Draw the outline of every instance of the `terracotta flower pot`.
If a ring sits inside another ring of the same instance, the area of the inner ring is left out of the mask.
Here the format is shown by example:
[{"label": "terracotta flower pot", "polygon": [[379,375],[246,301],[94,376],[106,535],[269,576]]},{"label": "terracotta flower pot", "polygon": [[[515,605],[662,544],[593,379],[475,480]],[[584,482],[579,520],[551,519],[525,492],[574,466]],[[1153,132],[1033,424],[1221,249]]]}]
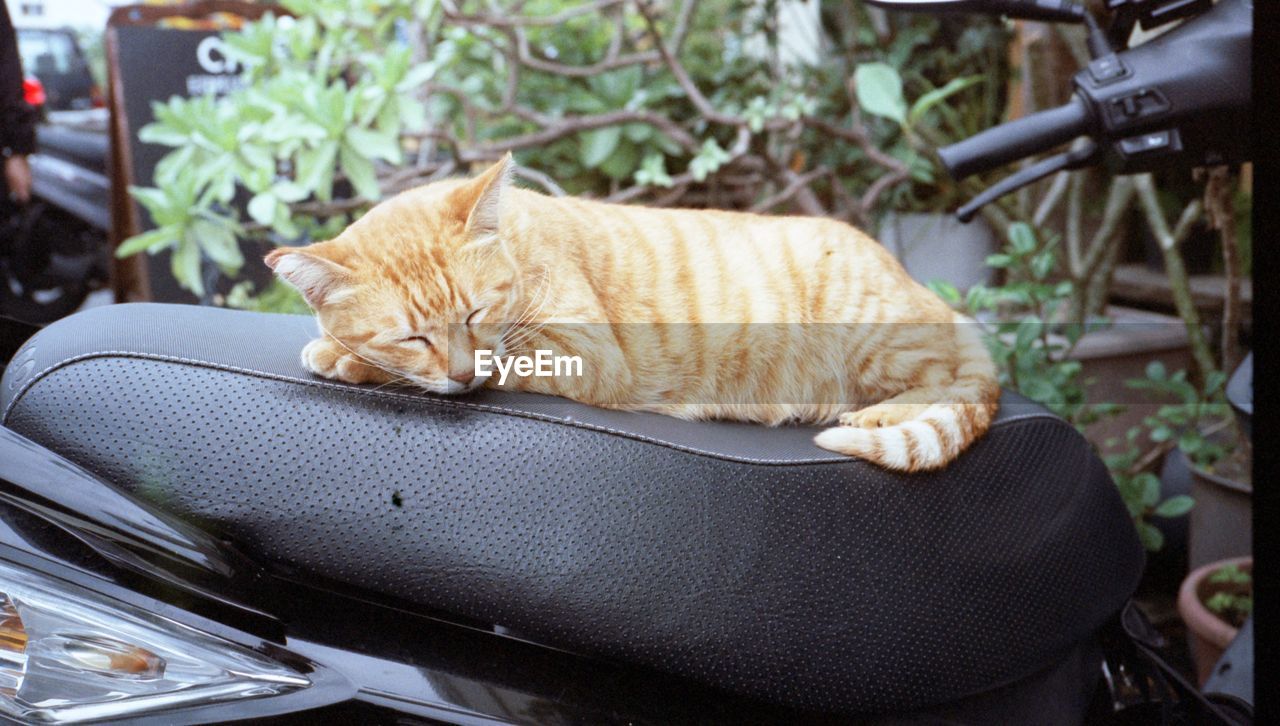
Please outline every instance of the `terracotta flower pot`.
[{"label": "terracotta flower pot", "polygon": [[1181,584],[1177,601],[1177,609],[1188,630],[1190,645],[1199,683],[1202,687],[1212,673],[1214,666],[1228,646],[1238,633],[1238,629],[1220,618],[1206,607],[1203,600],[1211,593],[1212,583],[1208,583],[1209,576],[1223,567],[1234,564],[1251,573],[1252,557],[1242,557],[1207,564],[1191,572]]}]

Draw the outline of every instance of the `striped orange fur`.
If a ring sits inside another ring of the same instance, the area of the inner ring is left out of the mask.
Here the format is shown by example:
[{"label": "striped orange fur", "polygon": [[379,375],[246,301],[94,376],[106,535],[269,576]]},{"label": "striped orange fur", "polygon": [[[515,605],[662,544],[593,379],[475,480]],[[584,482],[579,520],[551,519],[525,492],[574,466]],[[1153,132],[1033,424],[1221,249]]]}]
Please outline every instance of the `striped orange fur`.
[{"label": "striped orange fur", "polygon": [[734,419],[770,424],[839,422],[816,436],[817,445],[902,472],[944,467],[987,430],[998,405],[996,370],[975,326],[914,280],[882,246],[848,224],[821,218],[767,216],[725,211],[657,209],[547,196],[512,186],[510,156],[473,179],[432,183],[384,201],[334,239],[306,247],[275,249],[265,260],[281,278],[301,291],[316,312],[324,335],[304,348],[303,363],[318,375],[353,382],[404,382],[446,395],[497,382],[474,375],[474,350],[487,349],[506,356],[542,349],[582,358],[584,376],[510,378],[504,387],[562,396],[597,406],[657,412],[688,419]]}]

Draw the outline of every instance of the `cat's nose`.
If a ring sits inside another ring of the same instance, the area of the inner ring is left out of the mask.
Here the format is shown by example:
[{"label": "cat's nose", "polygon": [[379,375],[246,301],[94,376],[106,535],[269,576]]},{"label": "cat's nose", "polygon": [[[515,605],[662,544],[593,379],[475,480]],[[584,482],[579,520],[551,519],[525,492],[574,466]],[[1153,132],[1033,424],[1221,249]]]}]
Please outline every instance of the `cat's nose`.
[{"label": "cat's nose", "polygon": [[450,373],[448,377],[451,380],[463,385],[467,385],[473,381],[475,377],[475,371],[465,371],[467,372]]}]

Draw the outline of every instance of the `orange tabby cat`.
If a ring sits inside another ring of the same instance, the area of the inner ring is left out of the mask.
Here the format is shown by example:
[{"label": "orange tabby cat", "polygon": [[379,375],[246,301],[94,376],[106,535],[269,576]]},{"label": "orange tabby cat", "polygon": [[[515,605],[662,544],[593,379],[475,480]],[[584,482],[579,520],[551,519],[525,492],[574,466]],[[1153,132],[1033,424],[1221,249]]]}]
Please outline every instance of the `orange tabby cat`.
[{"label": "orange tabby cat", "polygon": [[446,180],[411,190],[380,204],[330,242],[272,251],[265,261],[315,308],[324,335],[303,348],[303,363],[320,376],[356,383],[404,381],[441,394],[458,394],[498,380],[476,375],[476,350],[511,356],[541,349],[581,358],[582,375],[511,376],[502,387],[561,396],[598,406],[659,412],[682,418],[727,418],[775,425],[787,422],[840,423],[815,437],[819,446],[905,472],[945,466],[987,429],[998,405],[995,367],[974,326],[913,280],[879,244],[846,224],[822,218],[774,217],[724,211],[655,209],[547,196],[511,186],[512,161],[509,156],[473,180]]}]

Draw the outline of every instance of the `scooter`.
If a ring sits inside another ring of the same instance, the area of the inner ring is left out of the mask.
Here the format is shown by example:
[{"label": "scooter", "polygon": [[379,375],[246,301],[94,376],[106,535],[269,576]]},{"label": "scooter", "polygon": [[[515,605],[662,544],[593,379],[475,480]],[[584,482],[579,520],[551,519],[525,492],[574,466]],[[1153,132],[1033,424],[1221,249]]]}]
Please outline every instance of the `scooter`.
[{"label": "scooter", "polygon": [[[460,398],[318,380],[301,368],[298,350],[317,333],[311,318],[188,306],[133,304],[90,309],[49,326],[6,354],[0,396],[0,713],[15,720],[186,723],[254,719],[420,723],[1076,723],[1248,723],[1251,705],[1229,696],[1200,693],[1163,661],[1159,637],[1129,601],[1143,569],[1143,550],[1105,467],[1079,432],[1038,405],[1007,392],[992,429],[945,471],[906,476],[816,448],[807,426],[775,429],[597,409],[557,399],[491,390]],[[1028,168],[1040,171],[1113,158],[1127,165],[1232,159],[1236,120],[1248,119],[1248,1],[1224,0],[1140,47],[1105,53],[1077,78],[1077,101],[944,148],[942,159],[956,175],[1006,163],[1087,134],[1093,144]],[[980,8],[1022,17],[1081,20],[1084,11],[1059,0],[934,0],[933,6]],[[1177,3],[1113,1],[1139,21]],[[974,203],[1035,176],[1020,171]]]},{"label": "scooter", "polygon": [[[38,151],[30,157],[33,180],[32,201],[21,205],[0,197],[0,314],[42,326],[76,311],[91,291],[105,287],[108,281],[110,211],[108,202],[109,182],[106,166],[108,139],[105,130],[105,114],[99,111],[44,112],[42,92],[26,97],[45,120],[37,127]],[[56,114],[56,122],[48,120]]]}]

